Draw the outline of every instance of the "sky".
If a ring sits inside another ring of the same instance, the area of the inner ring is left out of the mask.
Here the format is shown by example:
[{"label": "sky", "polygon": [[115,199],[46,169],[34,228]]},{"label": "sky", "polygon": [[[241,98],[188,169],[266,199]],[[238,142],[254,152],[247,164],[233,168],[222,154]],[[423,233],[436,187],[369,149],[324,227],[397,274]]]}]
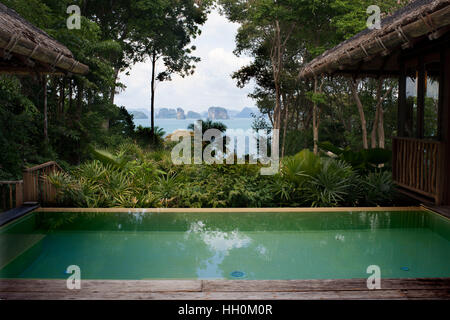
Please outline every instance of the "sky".
[{"label": "sky", "polygon": [[[155,108],[182,108],[186,111],[194,111],[198,112],[207,111],[209,107],[214,106],[224,107],[231,110],[240,110],[246,107],[255,107],[255,102],[247,96],[253,91],[253,84],[241,89],[236,86],[236,81],[231,78],[232,73],[238,70],[252,60],[248,56],[237,57],[232,53],[235,48],[235,38],[239,25],[230,22],[216,11],[211,11],[207,22],[202,27],[202,34],[191,43],[197,47],[194,55],[200,57],[202,61],[197,64],[195,75],[183,78],[177,75],[173,76],[171,82],[157,82],[156,87]],[[150,87],[151,67],[150,60],[133,66],[128,77],[124,72],[119,77],[119,81],[127,86],[126,90],[115,96],[115,105],[124,106],[128,109],[150,108]],[[161,65],[156,72],[161,72]]]}]

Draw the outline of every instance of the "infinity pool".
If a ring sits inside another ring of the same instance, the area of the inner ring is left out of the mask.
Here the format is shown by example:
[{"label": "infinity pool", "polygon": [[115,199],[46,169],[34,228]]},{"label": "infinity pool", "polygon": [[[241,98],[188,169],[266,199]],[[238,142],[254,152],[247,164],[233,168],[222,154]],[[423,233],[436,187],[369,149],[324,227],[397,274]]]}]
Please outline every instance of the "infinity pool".
[{"label": "infinity pool", "polygon": [[450,220],[431,212],[421,211],[381,212],[216,213],[147,213],[143,212],[99,213],[71,213],[35,212],[0,229],[0,278],[67,279],[66,268],[71,265],[80,266],[82,279],[308,279],[368,278],[367,267],[371,265],[380,266],[382,278],[450,277]]}]

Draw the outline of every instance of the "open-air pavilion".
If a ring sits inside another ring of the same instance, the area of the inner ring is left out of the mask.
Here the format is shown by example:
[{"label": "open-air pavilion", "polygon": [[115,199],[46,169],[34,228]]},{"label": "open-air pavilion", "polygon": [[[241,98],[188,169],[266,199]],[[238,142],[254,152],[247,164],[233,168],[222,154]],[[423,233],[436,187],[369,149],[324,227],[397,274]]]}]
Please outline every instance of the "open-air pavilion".
[{"label": "open-air pavilion", "polygon": [[398,111],[398,125],[397,136],[393,138],[393,178],[401,191],[423,202],[429,202],[439,205],[450,205],[450,41],[450,2],[446,0],[416,0],[382,21],[380,29],[367,29],[313,60],[302,69],[300,74],[302,78],[317,78],[327,75],[342,75],[355,78],[372,77],[376,78],[383,77],[398,78],[399,84]]}]

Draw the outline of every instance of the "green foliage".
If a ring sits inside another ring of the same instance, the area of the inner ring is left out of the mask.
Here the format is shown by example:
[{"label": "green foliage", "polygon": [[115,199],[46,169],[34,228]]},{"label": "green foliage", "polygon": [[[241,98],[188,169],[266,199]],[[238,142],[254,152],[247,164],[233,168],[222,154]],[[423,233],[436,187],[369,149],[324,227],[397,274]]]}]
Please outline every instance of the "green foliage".
[{"label": "green foliage", "polygon": [[[217,122],[210,120],[212,119],[208,119],[203,121],[201,121],[202,125],[202,134],[211,129],[215,129],[221,131],[219,132],[225,133],[227,129],[227,126],[221,122]],[[193,131],[195,128],[196,124],[194,123],[190,124],[189,124],[187,129]]]},{"label": "green foliage", "polygon": [[60,204],[82,207],[167,207],[182,208],[186,207],[201,208],[233,207],[330,206],[374,205],[389,203],[393,194],[393,185],[388,173],[372,173],[368,176],[359,176],[349,165],[342,161],[326,158],[321,159],[309,151],[305,150],[283,162],[281,173],[274,176],[261,176],[259,165],[188,165],[176,166],[172,164],[169,150],[145,151],[135,144],[123,144],[113,152],[95,151],[97,160],[87,162],[67,173],[55,173],[48,178],[57,187]]},{"label": "green foliage", "polygon": [[164,142],[164,137],[166,133],[163,129],[157,126],[155,126],[154,131],[154,138],[151,128],[147,127],[138,126],[138,127],[135,131],[134,136],[136,137],[136,141],[138,142],[140,146],[144,147],[149,147],[153,149],[157,149],[162,147]]},{"label": "green foliage", "polygon": [[[322,167],[319,173],[312,177],[308,184],[305,191],[307,199],[311,201],[311,205],[315,207],[333,207],[342,205],[355,200],[352,193],[356,188],[356,184],[358,181],[356,174],[349,165],[342,161],[331,159],[327,159],[323,161]],[[354,205],[357,203],[353,203],[350,205]]]},{"label": "green foliage", "polygon": [[286,157],[283,161],[281,171],[283,178],[290,182],[294,184],[300,189],[306,181],[315,176],[320,172],[321,168],[321,159],[312,152],[306,149],[296,155],[292,157]]},{"label": "green foliage", "polygon": [[391,160],[392,156],[392,152],[388,150],[377,148],[357,151],[353,151],[348,147],[344,148],[344,149],[336,147],[329,142],[317,143],[321,149],[327,152],[330,152],[336,156],[340,159],[346,162],[351,165],[355,169],[364,172],[372,171],[381,166],[388,165]]},{"label": "green foliage", "polygon": [[365,202],[369,205],[389,206],[393,204],[393,200],[396,192],[394,184],[391,173],[387,171],[376,171],[368,174],[366,178],[363,182]]}]

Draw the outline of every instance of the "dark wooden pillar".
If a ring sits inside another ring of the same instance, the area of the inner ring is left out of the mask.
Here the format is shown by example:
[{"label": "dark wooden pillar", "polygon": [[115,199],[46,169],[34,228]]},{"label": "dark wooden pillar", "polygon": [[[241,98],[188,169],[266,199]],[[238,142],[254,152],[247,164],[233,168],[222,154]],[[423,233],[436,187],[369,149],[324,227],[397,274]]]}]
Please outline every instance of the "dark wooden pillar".
[{"label": "dark wooden pillar", "polygon": [[444,159],[442,167],[443,189],[444,192],[443,197],[443,204],[450,205],[450,169],[449,171],[450,163],[450,94],[450,49],[447,45],[447,48],[443,51],[441,59],[442,71],[441,85],[442,91],[442,102],[441,125],[441,137],[442,141],[445,145]]},{"label": "dark wooden pillar", "polygon": [[420,57],[419,60],[418,73],[417,100],[417,104],[416,133],[416,137],[419,139],[423,139],[424,135],[424,116],[426,88],[425,70],[423,57]]}]

